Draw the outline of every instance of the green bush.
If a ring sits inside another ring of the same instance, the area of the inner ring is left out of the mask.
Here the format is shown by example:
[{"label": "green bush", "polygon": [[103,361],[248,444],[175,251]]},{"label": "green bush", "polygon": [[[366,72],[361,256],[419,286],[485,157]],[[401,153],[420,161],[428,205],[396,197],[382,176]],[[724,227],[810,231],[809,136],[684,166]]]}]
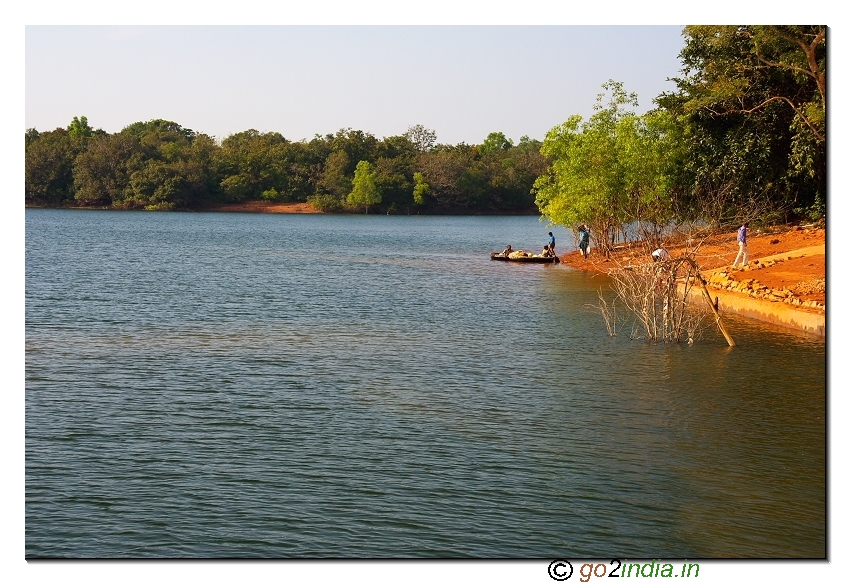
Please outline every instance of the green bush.
[{"label": "green bush", "polygon": [[322,212],[337,211],[343,210],[343,205],[340,199],[331,194],[317,194],[306,198],[308,202],[316,209]]},{"label": "green bush", "polygon": [[825,217],[826,211],[826,203],[820,193],[816,193],[814,201],[812,205],[808,207],[801,207],[793,209],[795,213],[812,221],[817,221]]},{"label": "green bush", "polygon": [[278,201],[280,198],[280,193],[273,187],[269,189],[262,192],[261,196],[264,200],[271,201]]}]

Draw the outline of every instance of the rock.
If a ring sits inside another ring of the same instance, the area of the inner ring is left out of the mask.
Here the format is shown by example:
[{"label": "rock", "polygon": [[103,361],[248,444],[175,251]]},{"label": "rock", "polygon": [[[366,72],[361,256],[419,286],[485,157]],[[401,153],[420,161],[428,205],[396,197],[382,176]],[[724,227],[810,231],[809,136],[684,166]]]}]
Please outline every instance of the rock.
[{"label": "rock", "polygon": [[773,239],[769,242],[771,245],[778,244],[781,242],[780,239]]}]

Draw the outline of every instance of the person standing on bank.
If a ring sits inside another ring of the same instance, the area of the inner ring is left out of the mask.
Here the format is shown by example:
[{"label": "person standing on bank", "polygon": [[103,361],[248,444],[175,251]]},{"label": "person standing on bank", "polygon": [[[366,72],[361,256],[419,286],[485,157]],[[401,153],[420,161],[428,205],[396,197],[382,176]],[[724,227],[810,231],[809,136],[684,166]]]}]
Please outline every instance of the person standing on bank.
[{"label": "person standing on bank", "polygon": [[747,265],[748,261],[747,239],[748,223],[746,220],[739,229],[737,235],[737,241],[739,245],[739,250],[732,266],[734,269],[738,264],[742,259],[742,267]]},{"label": "person standing on bank", "polygon": [[652,252],[651,257],[652,255],[653,262],[666,261],[670,260],[670,254],[665,248],[659,248]]},{"label": "person standing on bank", "polygon": [[579,231],[579,247],[584,258],[586,259],[588,255],[589,236],[589,232],[586,224],[581,224],[578,229]]}]

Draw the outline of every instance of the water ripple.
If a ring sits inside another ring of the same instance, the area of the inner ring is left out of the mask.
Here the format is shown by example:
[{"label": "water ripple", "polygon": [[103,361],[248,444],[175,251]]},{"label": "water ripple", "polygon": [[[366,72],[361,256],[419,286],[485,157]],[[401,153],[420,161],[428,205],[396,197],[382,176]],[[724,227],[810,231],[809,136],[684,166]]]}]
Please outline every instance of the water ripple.
[{"label": "water ripple", "polygon": [[824,557],[825,551],[825,347],[823,341],[732,318],[728,321],[740,346],[731,351],[711,336],[692,347],[656,346],[608,336],[592,305],[604,279],[559,266],[506,264],[486,261],[487,253],[510,242],[530,249],[545,229],[532,217],[329,217],[82,212],[31,209],[27,211],[26,300],[26,557],[497,557],[606,556],[721,557]]}]

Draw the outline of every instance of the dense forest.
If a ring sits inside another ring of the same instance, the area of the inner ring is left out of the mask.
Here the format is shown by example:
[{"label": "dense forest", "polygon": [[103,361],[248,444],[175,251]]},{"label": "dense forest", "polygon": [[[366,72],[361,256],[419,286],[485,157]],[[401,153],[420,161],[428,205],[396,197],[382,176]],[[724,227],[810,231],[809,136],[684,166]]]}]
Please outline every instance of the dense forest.
[{"label": "dense forest", "polygon": [[653,110],[637,116],[637,97],[614,80],[606,83],[589,120],[576,115],[549,131],[543,143],[523,137],[516,145],[501,132],[493,132],[480,144],[437,144],[435,132],[417,124],[402,135],[379,139],[367,132],[347,128],[311,140],[291,141],[279,133],[248,130],[218,140],[166,120],[139,121],[114,134],[91,128],[86,117],[75,117],[68,127],[42,132],[32,128],[25,133],[26,168],[25,193],[27,206],[81,206],[158,210],[199,209],[230,202],[253,200],[308,202],[320,210],[333,212],[428,213],[540,213],[553,223],[571,228],[582,222],[589,224],[598,240],[613,242],[625,224],[641,226],[643,236],[653,238],[662,226],[678,220],[731,224],[741,219],[786,220],[795,216],[816,220],[826,213],[826,28],[822,26],[689,26],[683,30],[682,77],[673,79],[677,90],[655,97]]},{"label": "dense forest", "polygon": [[159,210],[198,209],[224,203],[260,199],[285,202],[309,202],[319,210],[397,213],[520,213],[536,211],[530,187],[546,166],[539,142],[523,138],[517,144],[495,131],[479,145],[437,145],[435,133],[418,124],[403,135],[379,139],[368,133],[350,128],[306,141],[290,141],[277,132],[261,133],[252,129],[229,136],[220,142],[164,119],[135,123],[114,134],[92,129],[85,117],[74,118],[68,128],[41,133],[31,128],[26,134],[26,203],[50,206],[106,206],[114,208]]}]

